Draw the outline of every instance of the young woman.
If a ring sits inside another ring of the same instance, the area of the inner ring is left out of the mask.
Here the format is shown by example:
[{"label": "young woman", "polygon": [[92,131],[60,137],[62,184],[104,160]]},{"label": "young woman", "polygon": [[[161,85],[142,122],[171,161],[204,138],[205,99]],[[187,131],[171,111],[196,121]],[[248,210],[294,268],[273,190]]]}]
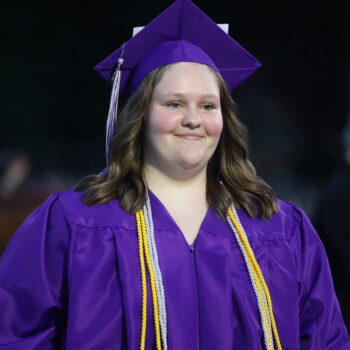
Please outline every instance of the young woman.
[{"label": "young woman", "polygon": [[[121,92],[128,88],[130,97],[118,120],[108,151],[108,167],[103,173],[86,178],[73,190],[54,194],[25,221],[10,243],[0,262],[0,349],[184,349],[349,349],[350,344],[335,295],[324,249],[306,215],[294,205],[277,200],[271,188],[258,178],[248,158],[245,130],[235,115],[235,108],[226,83],[231,88],[246,77],[244,68],[232,67],[233,81],[213,61],[196,41],[180,40],[153,43],[139,55],[134,73],[124,81],[120,80],[121,65],[128,64],[128,49],[135,56],[135,40],[121,48],[124,63],[121,59],[115,75],[110,114],[115,127],[115,103],[119,82]],[[179,0],[154,21],[162,29],[176,13],[182,20],[190,13],[198,15],[197,25],[204,15],[187,0]],[[151,22],[139,35],[139,41],[144,43],[142,35],[149,36]]]}]

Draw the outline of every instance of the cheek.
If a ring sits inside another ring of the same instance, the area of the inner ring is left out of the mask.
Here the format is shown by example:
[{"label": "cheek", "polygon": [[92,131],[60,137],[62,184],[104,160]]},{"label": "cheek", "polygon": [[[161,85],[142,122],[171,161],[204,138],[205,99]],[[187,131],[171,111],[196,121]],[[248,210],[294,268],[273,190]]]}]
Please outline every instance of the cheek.
[{"label": "cheek", "polygon": [[150,132],[150,133],[157,134],[165,134],[170,133],[176,129],[178,123],[178,119],[174,114],[170,113],[161,113],[150,116],[148,123],[148,128]]},{"label": "cheek", "polygon": [[209,136],[213,136],[213,137],[217,136],[218,137],[220,136],[223,128],[223,121],[221,116],[220,116],[213,118],[209,118],[206,120],[205,127],[206,131]]}]

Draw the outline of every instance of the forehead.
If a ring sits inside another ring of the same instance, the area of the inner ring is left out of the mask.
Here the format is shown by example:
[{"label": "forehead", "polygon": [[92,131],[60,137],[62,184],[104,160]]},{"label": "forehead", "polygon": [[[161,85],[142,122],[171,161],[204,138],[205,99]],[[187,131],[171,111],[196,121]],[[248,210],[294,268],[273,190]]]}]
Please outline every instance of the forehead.
[{"label": "forehead", "polygon": [[155,94],[160,94],[164,95],[173,93],[186,94],[186,93],[211,94],[219,96],[219,88],[218,79],[209,67],[203,64],[191,62],[180,62],[169,65],[165,71],[161,79],[155,88]]}]

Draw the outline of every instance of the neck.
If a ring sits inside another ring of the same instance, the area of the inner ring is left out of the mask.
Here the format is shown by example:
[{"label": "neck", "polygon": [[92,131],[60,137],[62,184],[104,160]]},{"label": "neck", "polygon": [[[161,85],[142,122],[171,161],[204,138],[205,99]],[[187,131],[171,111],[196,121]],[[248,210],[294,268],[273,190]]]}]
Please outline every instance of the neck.
[{"label": "neck", "polygon": [[181,176],[171,176],[150,165],[145,164],[144,172],[148,188],[160,198],[170,196],[173,198],[181,198],[184,200],[187,198],[194,198],[206,200],[206,168],[194,174],[181,174]]}]

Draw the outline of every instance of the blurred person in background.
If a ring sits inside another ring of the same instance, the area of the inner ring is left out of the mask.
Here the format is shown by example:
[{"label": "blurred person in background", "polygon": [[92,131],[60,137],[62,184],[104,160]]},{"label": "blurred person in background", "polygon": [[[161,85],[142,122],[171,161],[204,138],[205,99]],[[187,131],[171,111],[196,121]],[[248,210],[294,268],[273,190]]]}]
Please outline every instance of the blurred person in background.
[{"label": "blurred person in background", "polygon": [[12,235],[24,220],[50,193],[62,190],[68,187],[68,181],[53,169],[50,164],[43,162],[44,163],[40,168],[33,160],[33,155],[26,150],[11,148],[0,150],[0,253],[1,255]]},{"label": "blurred person in background", "polygon": [[4,150],[0,152],[0,198],[4,198],[8,199],[12,197],[16,194],[27,179],[30,173],[31,169],[31,161],[29,156],[27,152],[21,151],[14,151]]},{"label": "blurred person in background", "polygon": [[23,219],[39,204],[40,204],[45,197],[41,197],[39,201],[34,201],[34,203],[23,195],[23,190],[31,172],[31,160],[29,154],[25,151],[13,149],[4,149],[0,151],[0,233],[0,256],[14,231],[18,228]]},{"label": "blurred person in background", "polygon": [[332,176],[322,192],[317,204],[314,219],[315,225],[325,246],[329,258],[334,280],[335,287],[342,309],[344,318],[347,324],[348,329],[350,329],[350,265],[349,261],[350,253],[350,222],[349,218],[350,214],[350,116],[348,122],[342,133],[343,153],[343,162],[340,167]]}]

